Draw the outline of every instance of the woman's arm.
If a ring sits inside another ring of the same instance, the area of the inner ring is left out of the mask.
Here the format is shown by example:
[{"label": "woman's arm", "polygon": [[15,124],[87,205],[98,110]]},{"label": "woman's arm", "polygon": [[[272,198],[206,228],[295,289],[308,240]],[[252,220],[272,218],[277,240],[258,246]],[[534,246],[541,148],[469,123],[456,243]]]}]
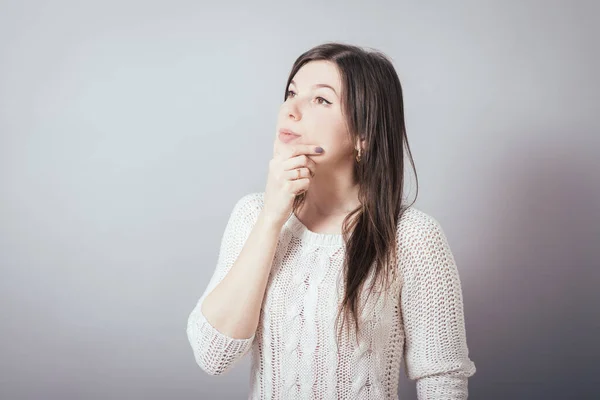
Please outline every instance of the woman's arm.
[{"label": "woman's arm", "polygon": [[209,374],[216,375],[224,373],[249,351],[253,342],[268,278],[281,227],[272,223],[261,214],[262,199],[259,194],[249,194],[240,199],[233,209],[223,236],[216,269],[206,289],[188,319],[187,334],[198,365]]},{"label": "woman's arm", "polygon": [[401,296],[401,307],[405,332],[404,360],[408,378],[417,381],[418,400],[441,399],[466,399],[468,395],[468,378],[476,372],[475,364],[469,359],[464,320],[462,289],[457,267],[446,237],[439,223],[427,214],[422,213],[411,222],[416,222],[404,245],[408,247],[411,255],[404,268],[404,280]]}]

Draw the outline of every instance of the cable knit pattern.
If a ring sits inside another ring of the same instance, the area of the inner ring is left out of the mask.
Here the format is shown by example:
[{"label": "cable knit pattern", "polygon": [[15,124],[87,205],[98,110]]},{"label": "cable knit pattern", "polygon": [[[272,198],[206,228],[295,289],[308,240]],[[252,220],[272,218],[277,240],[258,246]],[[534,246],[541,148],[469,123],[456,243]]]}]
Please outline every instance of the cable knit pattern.
[{"label": "cable knit pattern", "polygon": [[204,317],[200,309],[203,299],[223,278],[236,260],[262,209],[264,193],[252,193],[241,198],[233,209],[223,235],[216,269],[207,287],[189,316],[187,323],[187,333],[197,364],[210,375],[223,374],[248,352],[252,357],[249,399],[387,399],[397,399],[400,364],[404,359],[408,378],[416,380],[418,399],[466,399],[468,394],[467,379],[476,372],[475,364],[469,359],[464,322],[462,291],[457,268],[445,234],[437,220],[412,206],[403,213],[397,228],[398,268],[391,272],[394,284],[384,294],[376,284],[376,292],[366,296],[374,274],[369,275],[361,297],[361,330],[358,342],[353,328],[336,339],[335,318],[343,297],[343,259],[345,251],[342,235],[314,233],[310,230],[292,213],[281,230],[261,309],[258,328],[251,338],[235,339],[218,332]]}]

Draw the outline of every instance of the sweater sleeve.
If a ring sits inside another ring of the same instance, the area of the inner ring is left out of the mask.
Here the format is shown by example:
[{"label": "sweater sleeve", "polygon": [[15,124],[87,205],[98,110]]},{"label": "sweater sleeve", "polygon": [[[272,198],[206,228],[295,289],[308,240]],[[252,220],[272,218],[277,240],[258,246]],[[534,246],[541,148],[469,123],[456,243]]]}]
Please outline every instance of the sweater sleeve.
[{"label": "sweater sleeve", "polygon": [[405,244],[409,249],[410,256],[407,262],[401,294],[401,309],[405,333],[404,361],[407,377],[412,380],[416,380],[418,400],[442,399],[468,399],[468,378],[476,372],[475,364],[469,359],[464,320],[462,289],[457,267],[446,237],[438,221],[424,213],[421,218],[416,218],[417,223]]},{"label": "sweater sleeve", "polygon": [[248,194],[240,199],[235,205],[231,213],[222,237],[216,268],[204,292],[189,315],[186,330],[188,339],[193,351],[196,362],[208,375],[219,375],[227,371],[251,349],[254,340],[255,334],[248,338],[233,338],[220,332],[208,322],[201,310],[201,305],[206,297],[228,273],[240,253],[251,230],[258,217],[260,210],[259,199],[256,194]]}]

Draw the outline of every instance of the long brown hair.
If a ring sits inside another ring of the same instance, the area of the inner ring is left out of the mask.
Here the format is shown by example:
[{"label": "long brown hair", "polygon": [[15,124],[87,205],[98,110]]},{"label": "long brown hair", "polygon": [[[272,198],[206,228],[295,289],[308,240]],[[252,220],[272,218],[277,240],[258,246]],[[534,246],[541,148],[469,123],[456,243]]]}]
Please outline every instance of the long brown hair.
[{"label": "long brown hair", "polygon": [[[365,138],[365,146],[359,162],[354,163],[354,174],[358,184],[360,206],[348,214],[343,223],[343,234],[346,251],[344,262],[345,292],[343,301],[337,317],[343,312],[344,320],[350,315],[354,321],[357,337],[359,332],[358,305],[362,289],[369,275],[375,272],[369,292],[370,296],[377,281],[383,278],[387,288],[396,276],[398,251],[397,244],[397,224],[404,211],[413,204],[418,194],[418,178],[406,134],[402,89],[398,76],[390,59],[383,53],[374,49],[365,50],[357,46],[335,42],[329,42],[316,46],[300,55],[294,63],[287,81],[284,102],[291,81],[302,66],[312,61],[329,61],[336,64],[342,80],[341,107],[353,143]],[[403,207],[404,161],[404,145],[407,149],[417,182],[417,193],[413,202]],[[295,213],[304,202],[306,192],[295,197],[293,208]]]}]

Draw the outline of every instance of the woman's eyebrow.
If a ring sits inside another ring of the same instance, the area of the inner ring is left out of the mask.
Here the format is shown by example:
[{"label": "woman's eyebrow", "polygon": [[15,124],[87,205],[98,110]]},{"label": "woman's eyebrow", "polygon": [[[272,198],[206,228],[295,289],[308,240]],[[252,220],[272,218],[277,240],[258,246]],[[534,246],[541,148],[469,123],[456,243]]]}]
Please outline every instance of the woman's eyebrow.
[{"label": "woman's eyebrow", "polygon": [[[337,93],[335,89],[331,86],[327,84],[319,83],[314,85],[313,84],[313,88],[319,88],[323,87],[324,88],[328,88],[332,90],[336,95],[337,97]],[[292,84],[295,86],[296,86],[296,82],[295,84],[294,80],[291,80],[290,84]]]}]

